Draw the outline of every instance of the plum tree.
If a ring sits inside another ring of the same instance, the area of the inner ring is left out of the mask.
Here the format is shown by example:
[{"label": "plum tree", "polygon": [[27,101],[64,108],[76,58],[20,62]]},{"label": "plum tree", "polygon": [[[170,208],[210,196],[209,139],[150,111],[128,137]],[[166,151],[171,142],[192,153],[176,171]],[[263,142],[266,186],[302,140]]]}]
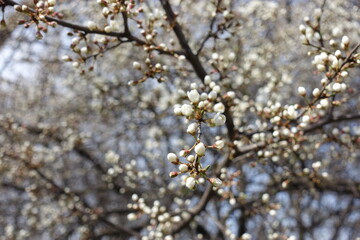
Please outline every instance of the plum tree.
[{"label": "plum tree", "polygon": [[358,1],[224,0],[195,1],[177,0],[100,0],[94,1],[42,0],[24,1],[0,0],[2,11],[0,49],[0,104],[0,192],[0,239],[238,239],[300,239],[356,239],[360,237],[360,136],[359,115],[360,18]]}]

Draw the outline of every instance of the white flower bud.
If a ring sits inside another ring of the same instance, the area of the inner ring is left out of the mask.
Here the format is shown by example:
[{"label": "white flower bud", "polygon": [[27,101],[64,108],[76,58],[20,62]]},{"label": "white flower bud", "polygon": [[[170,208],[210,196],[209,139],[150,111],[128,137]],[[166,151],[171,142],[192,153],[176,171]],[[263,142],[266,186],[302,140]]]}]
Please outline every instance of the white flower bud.
[{"label": "white flower bud", "polygon": [[201,96],[200,97],[201,101],[207,100],[208,96],[207,93],[201,93]]},{"label": "white flower bud", "polygon": [[49,5],[50,6],[55,6],[56,4],[56,0],[49,0],[47,1]]},{"label": "white flower bud", "polygon": [[215,104],[213,108],[215,112],[222,113],[224,113],[225,109],[225,108],[224,104],[220,102],[220,103]]},{"label": "white flower bud", "polygon": [[187,157],[187,161],[191,163],[194,162],[195,158],[195,156],[194,155],[190,155]]},{"label": "white flower bud", "polygon": [[169,162],[173,163],[177,163],[178,162],[178,158],[175,153],[168,153],[167,158]]},{"label": "white flower bud", "polygon": [[229,91],[228,93],[227,91],[227,96],[232,99],[234,99],[236,96],[234,91]]},{"label": "white flower bud", "polygon": [[110,12],[109,8],[105,7],[102,9],[102,14],[107,17],[110,13]]},{"label": "white flower bud", "polygon": [[314,162],[312,165],[312,167],[314,170],[318,170],[321,166],[323,164],[319,161],[316,161],[318,162]]},{"label": "white flower bud", "polygon": [[196,185],[196,181],[195,178],[191,177],[187,177],[185,183],[186,187],[192,190],[194,190]]},{"label": "white flower bud", "polygon": [[342,39],[341,43],[345,45],[348,45],[349,43],[349,37],[347,36],[343,36]]},{"label": "white flower bud", "polygon": [[207,85],[209,85],[212,81],[210,76],[208,75],[206,75],[204,79],[204,83]]},{"label": "white flower bud", "polygon": [[328,99],[321,99],[320,101],[320,105],[325,108],[328,107],[329,103]]},{"label": "white flower bud", "polygon": [[310,121],[310,117],[308,115],[304,115],[302,118],[302,122],[304,123],[308,123]]},{"label": "white flower bud", "polygon": [[188,116],[192,115],[193,111],[193,109],[191,105],[187,104],[183,104],[181,107],[181,111],[184,116]]},{"label": "white flower bud", "polygon": [[300,86],[299,88],[298,86],[298,94],[302,96],[306,96],[306,89],[304,87]]},{"label": "white flower bud", "polygon": [[127,215],[127,219],[130,221],[133,221],[137,219],[135,218],[137,218],[135,213],[131,213]]},{"label": "white flower bud", "polygon": [[305,34],[306,30],[306,28],[302,23],[299,27],[299,31],[303,34]]},{"label": "white flower bud", "polygon": [[211,91],[208,95],[208,99],[210,100],[214,100],[217,96],[217,92],[213,91]]},{"label": "white flower bud", "polygon": [[232,52],[228,55],[228,59],[231,61],[235,60],[236,56],[237,55],[233,52]]},{"label": "white flower bud", "polygon": [[251,240],[252,238],[252,237],[249,233],[245,233],[241,235],[241,239],[244,240]]},{"label": "white flower bud", "polygon": [[86,55],[88,52],[88,48],[87,47],[83,47],[81,49],[80,48],[81,54]]},{"label": "white flower bud", "polygon": [[315,88],[312,92],[312,94],[314,97],[318,97],[320,95],[320,91],[319,88]]},{"label": "white flower bud", "polygon": [[224,123],[225,125],[226,119],[225,115],[218,113],[214,116],[213,121],[216,126],[222,126]]},{"label": "white flower bud", "polygon": [[335,56],[338,58],[341,57],[342,54],[340,50],[336,50],[335,52]]},{"label": "white flower bud", "polygon": [[213,60],[217,60],[219,58],[219,54],[217,53],[212,53],[212,56],[211,56]]},{"label": "white flower bud", "polygon": [[180,106],[175,106],[174,109],[174,114],[177,115],[181,115],[182,114],[182,110]]},{"label": "white flower bud", "polygon": [[197,125],[196,123],[192,123],[188,126],[187,131],[187,133],[193,135],[196,133]]},{"label": "white flower bud", "polygon": [[342,71],[340,74],[341,76],[345,78],[346,77],[348,76],[348,72],[346,71]]},{"label": "white flower bud", "polygon": [[179,171],[182,172],[187,172],[188,170],[188,166],[185,164],[180,164],[179,167]]},{"label": "white flower bud", "polygon": [[320,8],[316,8],[314,11],[314,14],[315,18],[319,19],[321,16],[322,12]]},{"label": "white flower bud", "polygon": [[219,140],[215,142],[215,144],[216,148],[221,149],[225,146],[225,142],[223,140]]},{"label": "white flower bud", "polygon": [[204,144],[201,142],[199,143],[195,146],[195,153],[200,156],[204,156],[205,154],[205,149],[206,149]]},{"label": "white flower bud", "polygon": [[200,100],[200,95],[197,90],[194,89],[192,90],[188,92],[187,91],[187,95],[189,99],[192,103],[198,103]]},{"label": "white flower bud", "polygon": [[133,63],[133,68],[139,70],[141,70],[141,64],[139,62],[135,61]]},{"label": "white flower bud", "polygon": [[214,187],[220,187],[222,185],[222,181],[218,178],[210,178],[210,181]]},{"label": "white flower bud", "polygon": [[93,31],[97,29],[97,27],[96,23],[92,21],[88,21],[87,25],[90,30]]},{"label": "white flower bud", "polygon": [[336,84],[335,82],[332,86],[332,90],[335,92],[340,92],[341,90],[341,84],[336,82]]},{"label": "white flower bud", "polygon": [[72,61],[72,60],[68,55],[64,55],[63,57],[62,55],[62,60],[65,61]]},{"label": "white flower bud", "polygon": [[264,193],[262,196],[262,202],[266,203],[267,202],[269,201],[270,195],[268,193]]}]

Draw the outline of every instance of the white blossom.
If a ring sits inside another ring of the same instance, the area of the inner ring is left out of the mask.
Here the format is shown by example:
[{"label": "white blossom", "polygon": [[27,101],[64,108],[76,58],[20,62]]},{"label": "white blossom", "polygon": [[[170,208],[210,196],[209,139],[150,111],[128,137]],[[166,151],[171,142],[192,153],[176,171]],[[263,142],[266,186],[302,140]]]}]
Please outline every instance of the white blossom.
[{"label": "white blossom", "polygon": [[213,108],[215,112],[222,113],[224,113],[225,109],[225,108],[224,104],[220,102],[220,103],[215,104]]},{"label": "white blossom", "polygon": [[181,107],[181,111],[184,116],[188,116],[192,115],[193,111],[193,107],[191,105],[187,104],[183,104]]},{"label": "white blossom", "polygon": [[188,92],[187,91],[187,95],[189,99],[192,103],[198,103],[200,100],[200,95],[196,89],[194,89],[192,90]]},{"label": "white blossom", "polygon": [[225,125],[226,119],[225,115],[218,113],[214,116],[213,120],[215,125],[218,126],[222,126],[224,123]]}]

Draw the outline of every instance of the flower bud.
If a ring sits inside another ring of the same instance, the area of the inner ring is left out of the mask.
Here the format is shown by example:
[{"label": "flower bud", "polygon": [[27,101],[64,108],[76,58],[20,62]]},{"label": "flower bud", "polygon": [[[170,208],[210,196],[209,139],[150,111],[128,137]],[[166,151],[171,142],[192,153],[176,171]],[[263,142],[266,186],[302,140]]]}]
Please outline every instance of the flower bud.
[{"label": "flower bud", "polygon": [[298,89],[298,91],[299,95],[304,97],[305,95],[306,97],[306,89],[304,87],[300,86]]},{"label": "flower bud", "polygon": [[209,180],[214,187],[220,187],[222,185],[222,181],[218,178],[210,178]]},{"label": "flower bud", "polygon": [[135,61],[133,63],[133,68],[139,70],[141,70],[141,66],[139,62]]},{"label": "flower bud", "polygon": [[179,167],[179,171],[183,173],[188,171],[188,166],[185,164],[180,164]]},{"label": "flower bud", "polygon": [[188,92],[187,91],[187,95],[189,99],[192,103],[198,103],[200,100],[200,95],[197,90],[194,89],[192,90]]},{"label": "flower bud", "polygon": [[312,94],[314,97],[318,97],[320,94],[320,89],[319,88],[315,88],[312,92]]},{"label": "flower bud", "polygon": [[197,125],[196,123],[192,123],[188,126],[187,131],[187,133],[193,135],[196,133]]},{"label": "flower bud", "polygon": [[220,103],[215,104],[213,108],[215,112],[222,113],[224,113],[225,109],[225,108],[224,104],[220,102]]},{"label": "flower bud", "polygon": [[167,157],[168,161],[174,164],[178,163],[178,158],[175,153],[168,153]]},{"label": "flower bud", "polygon": [[179,172],[178,172],[173,171],[169,173],[169,175],[172,179],[173,178],[179,175]]},{"label": "flower bud", "polygon": [[335,92],[340,92],[341,90],[341,84],[336,82],[336,84],[335,82],[332,86],[332,90]]},{"label": "flower bud", "polygon": [[96,23],[92,21],[88,21],[87,25],[90,30],[93,31],[97,29],[97,27]]},{"label": "flower bud", "polygon": [[195,178],[191,177],[188,177],[185,182],[186,187],[192,190],[194,190],[196,185],[196,181]]},{"label": "flower bud", "polygon": [[206,149],[204,144],[201,142],[199,143],[195,146],[195,150],[196,154],[199,154],[197,155],[201,156],[205,155],[205,149]]},{"label": "flower bud", "polygon": [[217,149],[221,149],[225,146],[225,142],[223,140],[219,140],[215,142],[215,145]]},{"label": "flower bud", "polygon": [[225,125],[226,119],[225,115],[218,113],[214,116],[213,121],[216,126],[222,126],[224,123]]},{"label": "flower bud", "polygon": [[183,104],[181,107],[181,111],[184,116],[188,116],[192,115],[193,111],[193,109],[191,105],[187,104]]}]

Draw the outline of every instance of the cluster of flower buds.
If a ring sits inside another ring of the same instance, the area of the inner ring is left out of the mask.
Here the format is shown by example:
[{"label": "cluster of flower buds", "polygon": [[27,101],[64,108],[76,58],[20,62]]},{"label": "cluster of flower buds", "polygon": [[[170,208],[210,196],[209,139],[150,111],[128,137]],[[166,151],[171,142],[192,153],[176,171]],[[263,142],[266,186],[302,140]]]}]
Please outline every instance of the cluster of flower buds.
[{"label": "cluster of flower buds", "polygon": [[219,99],[220,87],[213,82],[209,76],[206,76],[205,81],[205,86],[210,90],[207,92],[198,93],[199,86],[195,83],[191,84],[191,90],[186,93],[180,90],[181,97],[188,102],[181,105],[176,105],[174,109],[174,113],[179,116],[184,116],[189,120],[195,120],[195,122],[190,123],[187,128],[187,133],[193,136],[195,140],[195,142],[191,148],[180,151],[179,156],[185,158],[186,161],[180,161],[179,157],[174,153],[169,153],[167,156],[168,161],[175,165],[178,165],[179,171],[169,173],[172,178],[184,173],[189,173],[189,176],[184,179],[185,186],[190,189],[194,190],[199,181],[200,178],[205,178],[215,187],[220,187],[222,183],[221,179],[207,177],[206,173],[210,166],[202,167],[201,160],[205,155],[206,148],[211,148],[220,150],[225,146],[225,142],[219,136],[213,145],[207,145],[201,142],[201,128],[203,123],[204,123],[211,127],[224,125],[226,121],[225,113],[225,106]]},{"label": "cluster of flower buds", "polygon": [[47,26],[56,27],[57,23],[53,21],[49,21],[46,16],[55,16],[61,19],[62,15],[56,12],[54,8],[56,4],[56,0],[42,0],[38,1],[34,1],[35,3],[35,9],[31,9],[26,5],[14,5],[14,9],[18,12],[24,13],[30,17],[29,20],[21,20],[20,19],[19,24],[24,25],[25,29],[26,28],[30,27],[30,25],[35,24],[37,29],[36,34],[36,38],[40,40],[41,39],[43,38],[42,32],[46,34],[48,30]]}]

